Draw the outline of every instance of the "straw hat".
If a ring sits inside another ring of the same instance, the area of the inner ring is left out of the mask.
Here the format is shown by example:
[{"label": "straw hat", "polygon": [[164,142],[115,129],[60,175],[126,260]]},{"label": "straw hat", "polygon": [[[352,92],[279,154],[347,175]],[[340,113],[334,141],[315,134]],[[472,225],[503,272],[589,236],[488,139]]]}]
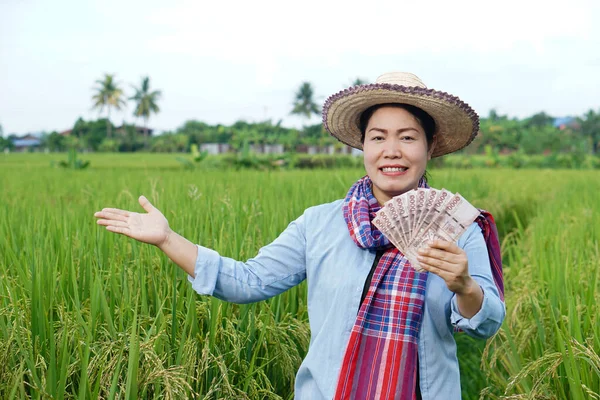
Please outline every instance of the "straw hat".
[{"label": "straw hat", "polygon": [[435,134],[437,142],[432,157],[438,157],[461,149],[468,145],[477,135],[479,128],[479,118],[477,114],[472,108],[457,97],[444,92],[428,89],[418,77],[413,74],[404,72],[389,72],[378,77],[375,84],[369,84],[353,86],[329,97],[324,104],[323,113],[323,123],[326,130],[340,141],[354,148],[362,149],[360,125],[360,116],[365,110],[374,105],[389,103],[398,103],[409,104],[420,108],[429,114],[434,120],[436,124]]}]

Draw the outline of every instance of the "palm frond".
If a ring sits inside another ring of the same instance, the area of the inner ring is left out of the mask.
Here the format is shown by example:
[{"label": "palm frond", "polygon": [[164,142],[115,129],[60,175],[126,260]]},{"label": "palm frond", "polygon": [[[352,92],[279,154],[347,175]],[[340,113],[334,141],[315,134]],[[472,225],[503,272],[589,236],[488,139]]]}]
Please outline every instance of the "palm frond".
[{"label": "palm frond", "polygon": [[150,93],[150,86],[149,77],[143,77],[140,87],[134,87],[135,93],[130,99],[135,101],[136,105],[134,111],[134,116],[148,119],[151,113],[158,113],[160,110],[157,104],[156,104],[162,94],[161,90],[156,90]]}]

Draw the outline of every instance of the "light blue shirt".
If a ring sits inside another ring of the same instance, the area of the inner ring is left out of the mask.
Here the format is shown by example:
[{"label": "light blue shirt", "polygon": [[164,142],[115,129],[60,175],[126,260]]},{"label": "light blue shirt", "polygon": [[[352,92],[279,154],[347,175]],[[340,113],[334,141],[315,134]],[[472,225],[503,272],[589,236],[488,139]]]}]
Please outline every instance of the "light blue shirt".
[{"label": "light blue shirt", "polygon": [[[199,246],[195,269],[195,278],[189,278],[194,290],[203,295],[210,295],[233,303],[250,303],[270,298],[306,280],[308,288],[308,310],[311,335],[309,350],[298,371],[295,383],[295,398],[303,400],[332,399],[345,350],[360,304],[363,288],[375,257],[375,252],[359,248],[350,237],[342,212],[343,199],[334,202],[309,208],[286,228],[276,240],[260,249],[256,257],[244,262],[221,256],[213,250]],[[459,313],[455,295],[447,287],[443,279],[432,273],[428,274],[424,312],[418,344],[420,387],[423,400],[446,399],[461,399],[459,370],[453,331],[456,326],[473,337],[488,338],[498,330],[505,316],[505,309],[493,280],[486,246],[479,226],[474,222],[459,239],[458,244],[467,254],[470,274],[483,289],[484,297],[480,311],[469,320]]]}]

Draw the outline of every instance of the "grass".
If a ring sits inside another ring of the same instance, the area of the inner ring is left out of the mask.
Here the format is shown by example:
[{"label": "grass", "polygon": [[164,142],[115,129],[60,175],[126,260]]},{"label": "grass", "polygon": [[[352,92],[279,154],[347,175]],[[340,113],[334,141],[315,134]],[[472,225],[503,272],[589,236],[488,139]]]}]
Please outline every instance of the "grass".
[{"label": "grass", "polygon": [[[105,231],[95,225],[93,211],[109,206],[141,211],[136,197],[143,193],[167,216],[172,228],[193,241],[238,259],[247,259],[272,240],[307,207],[343,197],[351,184],[363,174],[361,170],[265,171],[183,171],[173,155],[83,155],[92,165],[81,171],[48,168],[51,160],[64,159],[63,155],[0,154],[0,375],[0,398],[65,399],[109,398],[292,399],[294,376],[309,344],[305,284],[265,302],[240,306],[197,295],[190,288],[186,276],[157,249]],[[501,332],[487,343],[458,336],[464,398],[545,399],[594,399],[600,391],[599,289],[600,179],[596,171],[501,170],[431,170],[433,186],[460,192],[475,205],[490,210],[496,218],[503,243],[507,293],[507,318]]]}]

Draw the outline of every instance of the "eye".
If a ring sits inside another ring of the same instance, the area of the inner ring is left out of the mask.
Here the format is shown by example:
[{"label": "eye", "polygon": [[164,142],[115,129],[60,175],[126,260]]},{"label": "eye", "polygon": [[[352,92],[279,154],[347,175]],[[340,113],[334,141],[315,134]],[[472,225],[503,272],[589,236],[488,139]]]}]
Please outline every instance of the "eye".
[{"label": "eye", "polygon": [[416,139],[412,136],[407,135],[400,137],[400,140],[405,141],[413,141]]},{"label": "eye", "polygon": [[384,137],[381,135],[376,135],[371,138],[372,141],[380,141],[384,140]]}]

